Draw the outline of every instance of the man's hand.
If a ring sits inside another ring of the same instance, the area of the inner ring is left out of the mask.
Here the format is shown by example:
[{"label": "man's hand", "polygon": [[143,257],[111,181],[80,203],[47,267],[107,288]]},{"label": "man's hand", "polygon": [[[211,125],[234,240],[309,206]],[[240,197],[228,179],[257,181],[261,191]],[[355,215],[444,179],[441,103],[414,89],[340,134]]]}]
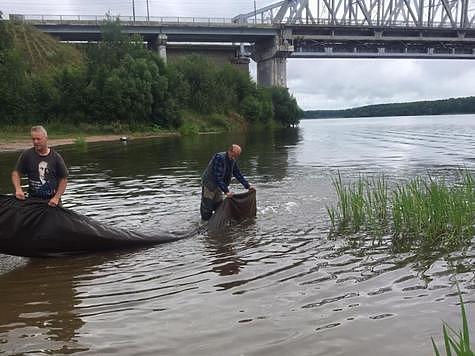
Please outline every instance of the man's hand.
[{"label": "man's hand", "polygon": [[249,186],[248,191],[256,191],[256,188],[253,186]]},{"label": "man's hand", "polygon": [[53,198],[52,197],[48,203],[48,205],[54,207],[58,206],[59,202],[59,198],[55,196]]},{"label": "man's hand", "polygon": [[20,200],[25,200],[25,195],[23,191],[24,190],[19,190],[15,191],[15,197]]},{"label": "man's hand", "polygon": [[233,198],[231,197],[235,194],[233,192],[229,192],[225,194],[227,198]]}]

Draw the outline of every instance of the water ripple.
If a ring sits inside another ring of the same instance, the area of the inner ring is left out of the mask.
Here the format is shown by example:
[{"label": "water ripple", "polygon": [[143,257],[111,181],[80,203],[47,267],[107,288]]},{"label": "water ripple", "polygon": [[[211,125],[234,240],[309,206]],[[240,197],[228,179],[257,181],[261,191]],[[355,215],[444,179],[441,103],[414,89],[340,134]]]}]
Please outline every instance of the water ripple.
[{"label": "water ripple", "polygon": [[[441,319],[458,326],[457,281],[468,305],[475,303],[475,244],[458,253],[434,252],[422,257],[413,252],[397,252],[392,249],[390,236],[384,236],[378,243],[369,237],[328,238],[329,224],[326,207],[336,202],[331,180],[339,171],[345,180],[351,181],[363,175],[386,175],[390,184],[421,174],[452,175],[461,164],[475,172],[473,154],[475,126],[469,118],[438,120],[400,118],[392,120],[322,120],[304,123],[302,128],[289,134],[252,137],[236,136],[228,139],[247,143],[239,165],[258,190],[258,211],[256,220],[243,223],[222,234],[201,233],[182,241],[134,251],[51,260],[30,260],[0,256],[0,285],[4,292],[0,304],[0,354],[47,353],[123,354],[212,355],[231,354],[367,355],[374,353],[373,344],[381,345],[381,353],[390,355],[431,353],[430,336],[440,335]],[[90,145],[86,153],[76,152],[73,146],[61,150],[68,162],[72,162],[70,182],[63,201],[66,207],[111,225],[143,232],[192,229],[199,225],[200,174],[212,153],[223,148],[216,136],[202,136],[198,142],[177,139],[132,141],[125,146],[109,143]],[[0,165],[13,165],[15,156],[9,154]],[[7,186],[7,178],[0,182],[0,187]]]}]

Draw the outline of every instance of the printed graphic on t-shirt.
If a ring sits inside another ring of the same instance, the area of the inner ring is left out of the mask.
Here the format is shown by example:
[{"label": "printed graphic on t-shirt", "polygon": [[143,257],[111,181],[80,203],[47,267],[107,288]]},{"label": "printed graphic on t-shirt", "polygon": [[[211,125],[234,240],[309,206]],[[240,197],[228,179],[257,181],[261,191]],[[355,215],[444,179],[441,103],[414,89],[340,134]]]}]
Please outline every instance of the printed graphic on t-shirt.
[{"label": "printed graphic on t-shirt", "polygon": [[51,176],[50,171],[48,167],[48,163],[45,161],[41,161],[38,165],[38,175],[39,179],[38,180],[30,176],[29,183],[30,189],[33,193],[34,196],[41,198],[47,199],[52,197],[55,193],[54,188],[56,184],[54,177]]}]

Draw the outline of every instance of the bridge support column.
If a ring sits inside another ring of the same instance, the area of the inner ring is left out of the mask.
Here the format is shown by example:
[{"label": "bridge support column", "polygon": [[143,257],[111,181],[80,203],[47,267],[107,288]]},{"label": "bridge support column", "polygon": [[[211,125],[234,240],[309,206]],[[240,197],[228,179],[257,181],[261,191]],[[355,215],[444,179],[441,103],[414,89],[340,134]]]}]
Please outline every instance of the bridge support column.
[{"label": "bridge support column", "polygon": [[283,34],[267,40],[256,43],[254,47],[253,59],[257,62],[257,83],[263,86],[272,86],[287,87],[287,78],[286,65],[287,59],[294,50],[291,38],[291,32],[285,31]]},{"label": "bridge support column", "polygon": [[158,52],[160,57],[161,57],[166,64],[167,60],[167,35],[165,34],[158,34],[158,36],[151,41],[150,45],[152,50],[154,50]]},{"label": "bridge support column", "polygon": [[166,64],[167,61],[167,53],[166,49],[167,41],[167,35],[165,34],[159,34],[158,37],[158,49],[159,55]]},{"label": "bridge support column", "polygon": [[257,81],[259,85],[266,86],[272,86],[285,87],[287,86],[286,69],[287,59],[284,57],[274,57],[269,59],[257,62]]}]

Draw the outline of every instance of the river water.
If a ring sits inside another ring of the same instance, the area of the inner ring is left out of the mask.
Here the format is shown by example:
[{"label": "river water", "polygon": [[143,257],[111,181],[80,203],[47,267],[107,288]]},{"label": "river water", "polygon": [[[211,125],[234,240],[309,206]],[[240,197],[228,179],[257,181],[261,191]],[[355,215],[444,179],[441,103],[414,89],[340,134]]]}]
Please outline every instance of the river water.
[{"label": "river water", "polygon": [[[455,280],[459,282],[469,313],[472,335],[475,330],[475,240],[471,247],[448,254],[434,252],[422,258],[411,252],[393,251],[387,238],[382,245],[348,243],[346,238],[328,238],[329,222],[325,208],[336,203],[336,197],[330,180],[339,173],[348,182],[360,177],[385,174],[390,182],[400,182],[416,175],[453,176],[460,166],[475,172],[475,116],[440,116],[430,117],[306,120],[296,129],[261,133],[205,135],[186,138],[165,138],[58,147],[70,168],[69,186],[63,200],[66,207],[111,225],[144,232],[158,230],[186,230],[198,226],[200,194],[199,176],[212,154],[235,142],[244,146],[239,167],[257,189],[258,211],[256,220],[236,226],[219,236],[209,236],[205,233],[183,240],[146,249],[54,259],[30,259],[0,255],[0,354],[171,355],[433,355],[430,336],[441,342],[442,319],[459,329],[460,316]],[[19,153],[1,153],[0,158],[0,193],[10,193],[9,173]],[[235,182],[232,189],[241,191]]]}]

